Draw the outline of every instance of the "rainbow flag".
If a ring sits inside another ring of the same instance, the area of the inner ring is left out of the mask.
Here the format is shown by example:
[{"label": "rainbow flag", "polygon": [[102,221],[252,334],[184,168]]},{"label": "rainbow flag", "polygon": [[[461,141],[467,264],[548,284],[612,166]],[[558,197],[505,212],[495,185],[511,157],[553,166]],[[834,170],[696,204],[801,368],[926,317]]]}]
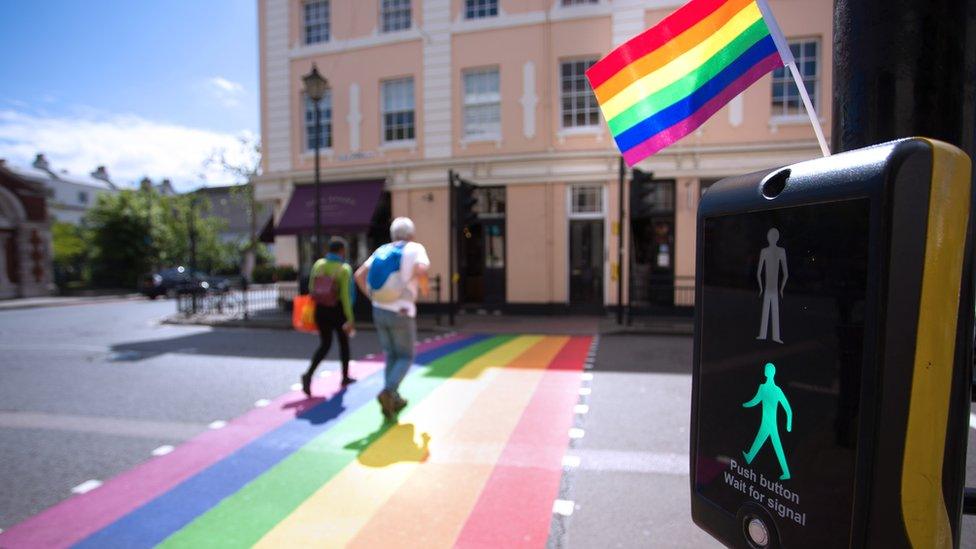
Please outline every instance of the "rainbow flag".
[{"label": "rainbow flag", "polygon": [[591,67],[587,75],[611,132],[628,165],[631,166],[691,133],[728,102],[765,74],[793,61],[789,48],[764,0],[692,0],[659,23],[623,44]]}]

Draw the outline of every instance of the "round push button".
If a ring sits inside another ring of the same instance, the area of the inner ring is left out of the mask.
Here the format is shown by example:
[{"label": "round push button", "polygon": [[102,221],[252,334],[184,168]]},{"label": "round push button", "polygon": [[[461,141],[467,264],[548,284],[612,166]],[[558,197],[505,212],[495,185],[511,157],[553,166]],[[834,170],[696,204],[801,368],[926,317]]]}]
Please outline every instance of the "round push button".
[{"label": "round push button", "polygon": [[769,531],[762,520],[754,516],[747,519],[746,532],[750,541],[757,547],[763,548],[768,546],[769,542]]}]

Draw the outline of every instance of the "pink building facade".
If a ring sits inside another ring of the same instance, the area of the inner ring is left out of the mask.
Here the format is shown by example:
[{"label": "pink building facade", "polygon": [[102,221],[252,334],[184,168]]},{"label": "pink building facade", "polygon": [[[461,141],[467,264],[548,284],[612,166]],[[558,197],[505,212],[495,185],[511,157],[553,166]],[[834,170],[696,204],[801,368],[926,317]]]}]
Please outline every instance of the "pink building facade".
[{"label": "pink building facade", "polygon": [[[820,153],[795,88],[779,74],[768,75],[733,101],[694,134],[636,166],[650,176],[645,182],[624,185],[626,217],[618,218],[618,154],[583,74],[592,62],[674,10],[682,2],[654,0],[259,0],[263,172],[257,183],[258,200],[274,202],[276,223],[291,214],[294,189],[313,182],[313,111],[303,94],[301,78],[315,63],[332,88],[322,105],[322,178],[324,190],[382,181],[383,191],[359,225],[327,226],[326,233],[350,237],[358,261],[381,236],[390,216],[408,215],[418,223],[418,238],[428,246],[435,273],[448,280],[449,213],[447,185],[449,169],[478,185],[477,221],[459,236],[459,293],[464,303],[489,310],[569,306],[597,310],[617,305],[619,283],[626,303],[636,306],[690,305],[695,264],[696,212],[701,192],[717,179],[816,157]],[[825,129],[830,127],[832,3],[827,0],[770,0],[771,6],[792,45]],[[276,262],[304,269],[311,262],[310,230],[275,235]],[[617,258],[623,238],[623,268]]]}]

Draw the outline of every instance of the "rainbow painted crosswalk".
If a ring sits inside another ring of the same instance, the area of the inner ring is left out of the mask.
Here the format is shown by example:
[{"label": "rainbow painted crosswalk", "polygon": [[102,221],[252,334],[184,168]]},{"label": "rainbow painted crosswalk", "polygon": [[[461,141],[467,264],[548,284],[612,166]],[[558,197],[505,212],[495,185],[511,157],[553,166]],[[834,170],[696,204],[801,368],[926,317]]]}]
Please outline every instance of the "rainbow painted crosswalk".
[{"label": "rainbow painted crosswalk", "polygon": [[245,547],[345,546],[366,547],[474,547],[545,546],[556,497],[583,365],[591,345],[590,337],[454,335],[418,346],[417,362],[400,389],[410,403],[396,425],[383,423],[375,397],[382,385],[382,364],[374,361],[354,362],[353,373],[361,381],[341,392],[336,375],[316,380],[314,400],[291,392],[228,423],[226,427],[201,434],[164,456],[154,458],[85,494],[74,497],[0,534],[0,547]]}]

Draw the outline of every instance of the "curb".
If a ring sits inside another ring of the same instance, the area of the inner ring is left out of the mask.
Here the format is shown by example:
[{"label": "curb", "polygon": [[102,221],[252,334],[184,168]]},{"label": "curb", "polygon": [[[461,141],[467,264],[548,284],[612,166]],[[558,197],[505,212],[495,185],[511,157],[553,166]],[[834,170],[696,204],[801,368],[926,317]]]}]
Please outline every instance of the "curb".
[{"label": "curb", "polygon": [[[119,295],[84,298],[73,298],[69,297],[57,299],[48,302],[18,303],[19,299],[15,299],[7,301],[0,301],[0,311],[34,309],[96,304],[104,303],[134,301],[146,298],[140,294],[125,294]],[[23,299],[32,299],[30,298],[20,298]]]}]

